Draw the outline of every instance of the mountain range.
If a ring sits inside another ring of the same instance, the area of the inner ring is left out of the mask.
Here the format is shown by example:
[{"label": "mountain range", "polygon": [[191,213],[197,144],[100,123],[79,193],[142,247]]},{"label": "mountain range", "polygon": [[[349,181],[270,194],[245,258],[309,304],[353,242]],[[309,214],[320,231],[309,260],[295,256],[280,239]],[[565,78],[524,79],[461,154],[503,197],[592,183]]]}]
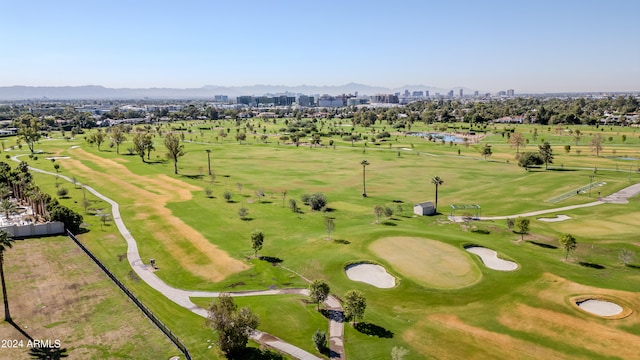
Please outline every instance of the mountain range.
[{"label": "mountain range", "polygon": [[290,86],[267,85],[235,86],[230,87],[209,85],[198,88],[111,88],[96,85],[78,86],[46,87],[40,86],[14,86],[0,87],[0,100],[14,101],[19,100],[89,100],[106,99],[211,99],[216,95],[226,95],[230,98],[245,95],[259,96],[270,94],[279,94],[332,95],[349,94],[368,95],[402,93],[406,90],[411,91],[429,91],[431,95],[438,93],[445,94],[451,90],[458,94],[458,90],[462,88],[465,94],[471,94],[474,90],[463,87],[457,87],[448,89],[422,85],[409,85],[398,88],[379,87],[354,83],[337,86],[312,86],[308,85]]}]

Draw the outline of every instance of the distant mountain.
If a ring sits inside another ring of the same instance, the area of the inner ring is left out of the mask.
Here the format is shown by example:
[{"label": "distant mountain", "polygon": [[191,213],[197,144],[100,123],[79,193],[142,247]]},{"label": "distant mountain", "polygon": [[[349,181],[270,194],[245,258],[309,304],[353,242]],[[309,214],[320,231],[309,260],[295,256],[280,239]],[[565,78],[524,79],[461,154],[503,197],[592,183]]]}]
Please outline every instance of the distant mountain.
[{"label": "distant mountain", "polygon": [[[243,95],[250,95],[257,96],[271,94],[283,94],[332,95],[349,94],[368,95],[398,93],[402,93],[406,90],[411,91],[429,91],[431,95],[438,93],[445,94],[451,90],[457,94],[460,87],[449,89],[420,85],[410,85],[393,89],[354,83],[349,83],[341,86],[313,86],[307,85],[291,86],[261,85],[229,87],[209,85],[198,88],[179,89],[175,88],[108,88],[101,86],[89,85],[83,86],[45,87],[19,86],[0,87],[0,100],[77,100],[116,99],[211,99],[216,95],[226,95],[231,98]],[[463,88],[464,94],[470,94],[473,90]]]}]

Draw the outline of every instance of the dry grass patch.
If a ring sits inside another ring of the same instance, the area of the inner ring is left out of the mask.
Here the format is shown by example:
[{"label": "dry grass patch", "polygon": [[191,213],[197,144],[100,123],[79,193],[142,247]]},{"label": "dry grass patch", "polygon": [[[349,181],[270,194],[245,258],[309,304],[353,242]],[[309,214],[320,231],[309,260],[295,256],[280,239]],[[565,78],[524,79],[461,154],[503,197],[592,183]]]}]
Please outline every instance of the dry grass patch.
[{"label": "dry grass patch", "polygon": [[[403,339],[414,346],[422,354],[428,354],[432,357],[439,359],[484,359],[488,358],[501,359],[512,359],[516,353],[518,359],[552,359],[567,358],[563,354],[535,343],[515,338],[508,335],[492,331],[465,323],[459,317],[449,314],[433,314],[418,322],[414,327],[403,334]],[[426,340],[424,335],[429,333]]]},{"label": "dry grass patch", "polygon": [[[124,166],[112,160],[102,158],[78,148],[71,151],[75,159],[67,160],[67,167],[70,171],[81,174],[87,178],[91,185],[99,189],[118,189],[118,196],[129,199],[133,204],[131,210],[137,214],[133,219],[146,221],[137,224],[147,230],[181,265],[184,269],[204,279],[216,282],[221,281],[229,275],[247,269],[246,265],[211,243],[200,233],[172,214],[170,210],[165,207],[168,202],[188,201],[192,198],[191,192],[202,189],[165,175],[153,175],[143,176],[134,174]],[[95,164],[104,169],[103,173],[93,170],[85,165],[80,161],[88,161]]]},{"label": "dry grass patch", "polygon": [[[14,247],[5,253],[5,273],[7,278],[9,305],[14,322],[34,339],[60,340],[61,346],[67,348],[71,359],[97,359],[116,358],[160,359],[179,354],[170,342],[71,240],[63,237],[24,240],[16,243]],[[4,322],[0,324],[0,338],[22,340],[26,343],[24,349],[1,349],[0,359],[27,359],[26,337],[8,323]]]},{"label": "dry grass patch", "polygon": [[481,279],[481,272],[466,254],[462,250],[442,242],[422,238],[406,237],[390,237],[377,240],[370,245],[370,249],[377,255],[388,262],[401,274],[427,287],[446,289],[453,289],[472,285]]}]

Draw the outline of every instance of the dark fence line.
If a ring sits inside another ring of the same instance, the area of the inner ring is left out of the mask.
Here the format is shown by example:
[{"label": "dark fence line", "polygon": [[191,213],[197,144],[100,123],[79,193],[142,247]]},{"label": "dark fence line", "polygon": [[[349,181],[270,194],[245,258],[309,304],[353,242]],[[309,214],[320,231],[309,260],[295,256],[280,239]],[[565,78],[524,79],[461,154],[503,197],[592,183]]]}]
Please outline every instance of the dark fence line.
[{"label": "dark fence line", "polygon": [[133,293],[104,265],[68,230],[67,230],[68,237],[73,240],[103,271],[131,300],[175,345],[183,354],[187,360],[192,360],[192,357],[186,347],[178,337],[170,331],[168,327],[157,318]]}]

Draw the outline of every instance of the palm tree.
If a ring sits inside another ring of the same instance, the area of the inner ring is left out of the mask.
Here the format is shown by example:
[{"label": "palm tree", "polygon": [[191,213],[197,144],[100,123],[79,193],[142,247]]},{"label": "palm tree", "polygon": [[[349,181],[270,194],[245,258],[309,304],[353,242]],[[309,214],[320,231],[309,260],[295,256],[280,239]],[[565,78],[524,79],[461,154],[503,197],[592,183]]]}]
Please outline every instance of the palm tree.
[{"label": "palm tree", "polygon": [[10,214],[17,211],[17,207],[16,207],[15,203],[7,199],[3,199],[0,203],[0,210],[2,210],[5,214],[7,220],[9,220],[9,218]]},{"label": "palm tree", "polygon": [[11,318],[9,310],[7,293],[6,289],[4,273],[3,267],[4,255],[4,251],[9,248],[11,248],[15,239],[11,238],[7,232],[3,230],[0,230],[0,275],[2,286],[4,304],[5,314],[5,321],[11,321]]},{"label": "palm tree", "polygon": [[68,357],[67,350],[66,348],[46,347],[34,347],[29,350],[29,354],[31,357],[31,359],[37,359],[56,360]]},{"label": "palm tree", "polygon": [[431,179],[431,183],[435,185],[435,190],[436,188],[435,195],[435,209],[434,209],[437,213],[438,197],[438,190],[439,186],[443,184],[444,182],[439,176],[435,176]]},{"label": "palm tree", "polygon": [[366,174],[365,170],[366,166],[370,165],[370,164],[367,160],[363,160],[362,159],[361,164],[363,168],[363,191],[362,195],[363,197],[367,197],[366,190]]},{"label": "palm tree", "polygon": [[212,175],[211,168],[211,164],[210,157],[211,149],[206,149],[208,161],[208,175],[210,176]]}]

